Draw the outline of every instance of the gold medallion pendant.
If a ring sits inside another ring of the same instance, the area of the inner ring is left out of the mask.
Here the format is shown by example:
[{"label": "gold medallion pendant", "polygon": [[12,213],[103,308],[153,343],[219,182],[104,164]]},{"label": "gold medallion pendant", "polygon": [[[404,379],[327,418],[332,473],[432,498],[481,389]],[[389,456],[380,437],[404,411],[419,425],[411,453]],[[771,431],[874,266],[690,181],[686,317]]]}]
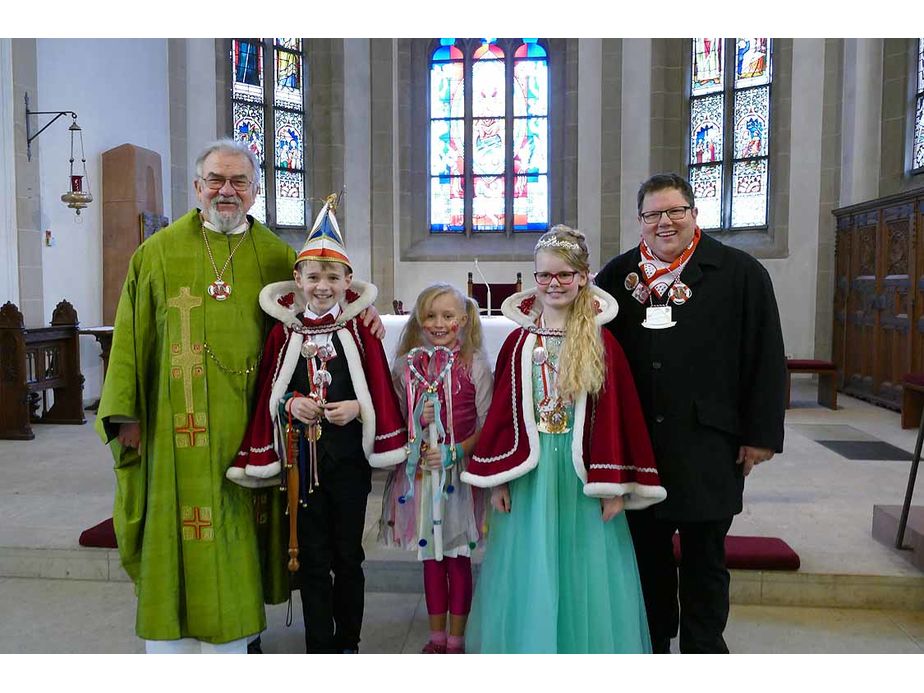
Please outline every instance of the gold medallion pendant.
[{"label": "gold medallion pendant", "polygon": [[322,434],[322,428],[320,424],[309,424],[304,427],[304,435],[305,439],[311,442],[317,442]]},{"label": "gold medallion pendant", "polygon": [[237,243],[231,251],[221,270],[219,271],[215,262],[204,226],[201,230],[211,266],[217,278],[207,287],[207,293],[213,298],[218,301],[223,301],[230,297],[231,291],[231,286],[222,279],[235,253],[241,246],[247,236],[249,229],[244,231]]},{"label": "gold medallion pendant", "polygon": [[554,404],[540,409],[540,415],[538,429],[540,432],[557,434],[570,431],[570,424],[566,407],[561,399],[557,398]]}]

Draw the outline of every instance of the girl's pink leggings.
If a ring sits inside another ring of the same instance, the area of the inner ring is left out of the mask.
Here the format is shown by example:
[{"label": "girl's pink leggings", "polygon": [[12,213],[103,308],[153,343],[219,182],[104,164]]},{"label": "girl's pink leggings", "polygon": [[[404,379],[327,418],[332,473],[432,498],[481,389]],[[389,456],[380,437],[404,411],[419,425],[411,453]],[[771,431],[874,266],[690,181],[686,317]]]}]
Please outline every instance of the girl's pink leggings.
[{"label": "girl's pink leggings", "polygon": [[460,616],[469,614],[473,595],[471,564],[469,557],[444,557],[442,561],[430,560],[423,560],[425,597],[429,615],[439,615],[447,613]]}]

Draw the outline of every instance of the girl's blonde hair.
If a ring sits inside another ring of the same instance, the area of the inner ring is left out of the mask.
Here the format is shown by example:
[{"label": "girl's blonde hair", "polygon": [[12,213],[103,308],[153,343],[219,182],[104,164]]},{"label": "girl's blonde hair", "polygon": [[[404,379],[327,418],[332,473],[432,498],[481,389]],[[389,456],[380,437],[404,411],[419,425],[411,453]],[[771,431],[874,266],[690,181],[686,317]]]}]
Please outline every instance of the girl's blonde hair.
[{"label": "girl's blonde hair", "polygon": [[403,357],[413,348],[429,343],[424,334],[422,325],[426,317],[426,313],[435,299],[445,294],[451,294],[467,317],[467,323],[461,330],[460,355],[465,366],[471,367],[474,355],[483,349],[483,334],[477,305],[474,300],[466,296],[456,287],[447,283],[436,283],[424,289],[418,296],[415,306],[409,317],[401,334],[396,354],[398,358]]},{"label": "girl's blonde hair", "polygon": [[[573,397],[584,391],[593,395],[598,393],[604,382],[605,370],[604,350],[601,329],[595,322],[594,298],[589,282],[579,289],[576,299],[571,305],[565,328],[566,332],[559,364],[558,391],[561,397]],[[538,240],[534,253],[547,252],[557,255],[573,269],[590,275],[589,258],[584,233],[560,224],[553,227]]]}]

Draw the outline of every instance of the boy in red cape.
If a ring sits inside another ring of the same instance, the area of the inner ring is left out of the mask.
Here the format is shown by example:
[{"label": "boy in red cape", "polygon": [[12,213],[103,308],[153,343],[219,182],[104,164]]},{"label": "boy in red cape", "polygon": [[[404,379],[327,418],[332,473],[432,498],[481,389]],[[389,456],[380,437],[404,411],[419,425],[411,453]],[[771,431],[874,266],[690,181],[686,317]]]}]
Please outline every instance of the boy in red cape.
[{"label": "boy in red cape", "polygon": [[299,474],[297,531],[300,580],[307,652],[316,653],[358,652],[364,601],[364,587],[362,538],[367,497],[371,489],[371,467],[383,468],[398,464],[406,458],[406,429],[392,385],[383,345],[356,317],[377,298],[376,286],[354,280],[335,216],[337,198],[330,195],[295,263],[294,280],[267,285],[260,293],[260,308],[278,320],[268,336],[260,365],[257,406],[234,465],[226,473],[231,482],[253,487],[279,485],[286,464],[298,465]]}]

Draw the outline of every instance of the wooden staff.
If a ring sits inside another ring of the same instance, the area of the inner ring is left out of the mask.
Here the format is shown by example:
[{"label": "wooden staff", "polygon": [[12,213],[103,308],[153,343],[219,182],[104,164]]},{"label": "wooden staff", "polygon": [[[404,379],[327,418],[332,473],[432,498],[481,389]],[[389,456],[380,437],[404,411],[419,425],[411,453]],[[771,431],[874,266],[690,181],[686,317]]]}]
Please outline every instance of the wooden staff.
[{"label": "wooden staff", "polygon": [[289,557],[288,568],[290,573],[298,572],[300,565],[298,560],[299,548],[297,529],[297,522],[299,502],[299,488],[300,484],[297,453],[296,449],[297,432],[292,424],[291,413],[289,413],[289,420],[286,429],[286,443],[287,457],[286,461],[287,487],[287,510],[289,517],[289,542],[288,553]]}]

